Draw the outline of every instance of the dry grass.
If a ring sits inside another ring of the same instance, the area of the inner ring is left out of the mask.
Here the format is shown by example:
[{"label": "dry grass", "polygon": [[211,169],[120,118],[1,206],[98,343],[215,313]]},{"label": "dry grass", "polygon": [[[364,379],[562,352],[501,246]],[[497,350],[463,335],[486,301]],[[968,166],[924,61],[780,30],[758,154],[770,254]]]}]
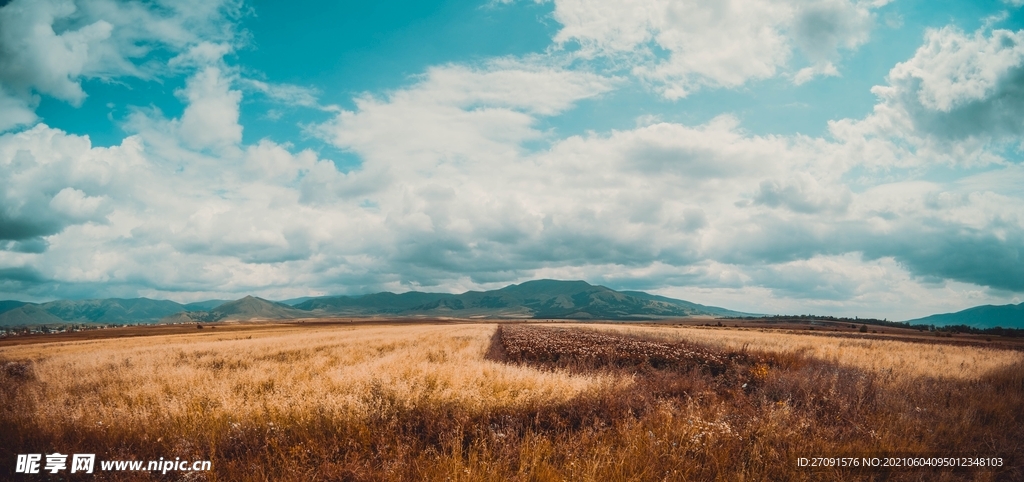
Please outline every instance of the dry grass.
[{"label": "dry grass", "polygon": [[[877,475],[870,472],[812,471],[795,467],[795,457],[843,453],[976,451],[988,455],[1021,453],[1024,428],[1024,366],[1018,354],[981,349],[835,339],[743,331],[601,326],[601,332],[507,325],[496,334],[494,324],[271,328],[240,333],[214,332],[0,348],[0,460],[14,460],[14,454],[58,450],[69,453],[96,452],[102,459],[213,459],[214,472],[200,475],[222,480],[840,480]],[[889,472],[889,478],[914,480],[993,479],[1024,476],[1019,466],[1002,471]],[[0,465],[0,478],[9,476],[13,466]]]},{"label": "dry grass", "polygon": [[671,342],[686,341],[703,344],[723,351],[739,351],[746,348],[775,353],[799,353],[803,356],[904,379],[923,377],[934,377],[958,380],[972,380],[1024,361],[1024,352],[1010,350],[939,344],[917,343],[878,339],[845,338],[788,331],[691,327],[656,327],[602,324],[587,326],[592,329],[644,336]]},{"label": "dry grass", "polygon": [[39,345],[13,347],[0,352],[7,359],[33,360],[35,374],[57,390],[42,391],[34,404],[61,423],[94,423],[115,419],[146,423],[154,406],[168,417],[183,417],[197,411],[223,411],[244,419],[289,411],[325,411],[334,415],[365,416],[372,410],[364,396],[374,386],[387,387],[403,400],[420,400],[432,403],[456,403],[473,410],[530,402],[549,403],[564,401],[611,380],[608,376],[564,376],[483,360],[495,327],[483,325],[374,327],[353,329],[338,328],[247,333],[242,339],[235,335],[185,335],[124,341],[118,340],[73,344],[56,348]]}]

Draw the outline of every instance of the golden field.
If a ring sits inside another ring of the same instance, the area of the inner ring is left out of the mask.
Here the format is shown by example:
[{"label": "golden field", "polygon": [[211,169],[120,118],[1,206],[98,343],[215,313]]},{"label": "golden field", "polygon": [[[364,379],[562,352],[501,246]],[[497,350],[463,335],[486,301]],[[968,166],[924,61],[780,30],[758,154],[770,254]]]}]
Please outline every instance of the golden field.
[{"label": "golden field", "polygon": [[[255,325],[159,336],[0,346],[0,443],[1,477],[10,478],[16,453],[97,453],[98,458],[152,460],[162,457],[213,461],[213,471],[186,473],[189,480],[843,480],[883,477],[900,480],[1004,480],[1024,477],[1024,470],[1011,455],[1024,452],[1024,357],[1020,351],[747,330],[609,325],[435,324],[341,325]],[[796,458],[834,455],[912,453],[1004,456],[1008,464],[999,470],[813,470],[796,466]],[[108,472],[88,480],[174,480],[182,474]]]},{"label": "golden field", "polygon": [[731,352],[746,348],[775,353],[798,353],[812,358],[885,375],[889,378],[912,379],[918,377],[946,378],[960,380],[972,380],[1020,362],[1024,357],[1020,351],[949,344],[913,343],[883,339],[823,336],[782,330],[687,327],[658,327],[603,324],[592,325],[592,329],[607,330],[643,336],[666,341],[691,341]]}]

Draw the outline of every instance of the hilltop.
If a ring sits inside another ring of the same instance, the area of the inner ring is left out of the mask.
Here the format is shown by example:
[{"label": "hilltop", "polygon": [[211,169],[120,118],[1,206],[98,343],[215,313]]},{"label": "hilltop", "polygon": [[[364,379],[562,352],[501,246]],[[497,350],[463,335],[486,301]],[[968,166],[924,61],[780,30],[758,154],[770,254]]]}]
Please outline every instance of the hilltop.
[{"label": "hilltop", "polygon": [[173,315],[163,320],[165,322],[202,322],[265,319],[289,319],[309,317],[310,313],[306,311],[296,309],[287,305],[252,296],[247,296],[238,300],[223,303],[207,311],[189,311]]}]

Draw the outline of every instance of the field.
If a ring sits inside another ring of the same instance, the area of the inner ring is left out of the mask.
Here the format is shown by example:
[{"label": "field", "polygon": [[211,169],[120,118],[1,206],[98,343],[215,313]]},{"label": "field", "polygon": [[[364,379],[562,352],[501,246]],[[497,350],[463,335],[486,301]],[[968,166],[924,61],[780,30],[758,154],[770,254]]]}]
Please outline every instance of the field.
[{"label": "field", "polygon": [[[0,345],[0,478],[12,479],[17,453],[96,453],[99,459],[157,459],[212,460],[211,472],[103,472],[80,480],[513,480],[1024,480],[1024,368],[1024,353],[1018,350],[746,329],[598,324],[389,323],[347,324],[230,325],[186,332],[179,329],[128,338],[61,338]],[[1000,468],[810,468],[797,466],[798,458],[885,456],[1003,457]]]}]

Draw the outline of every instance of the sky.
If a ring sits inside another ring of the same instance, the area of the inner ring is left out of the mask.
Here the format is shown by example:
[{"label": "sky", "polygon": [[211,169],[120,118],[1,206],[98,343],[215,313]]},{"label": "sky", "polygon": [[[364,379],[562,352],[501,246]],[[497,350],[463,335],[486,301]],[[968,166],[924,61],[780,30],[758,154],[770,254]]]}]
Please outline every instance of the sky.
[{"label": "sky", "polygon": [[256,295],[271,299],[410,290],[442,292],[493,289],[538,278],[579,279],[617,289],[635,289],[746,312],[874,317],[903,320],[985,304],[1021,303],[1024,294],[1024,1],[824,0],[632,0],[299,2],[52,0],[0,1],[0,299],[31,301],[141,296],[185,302]]}]

